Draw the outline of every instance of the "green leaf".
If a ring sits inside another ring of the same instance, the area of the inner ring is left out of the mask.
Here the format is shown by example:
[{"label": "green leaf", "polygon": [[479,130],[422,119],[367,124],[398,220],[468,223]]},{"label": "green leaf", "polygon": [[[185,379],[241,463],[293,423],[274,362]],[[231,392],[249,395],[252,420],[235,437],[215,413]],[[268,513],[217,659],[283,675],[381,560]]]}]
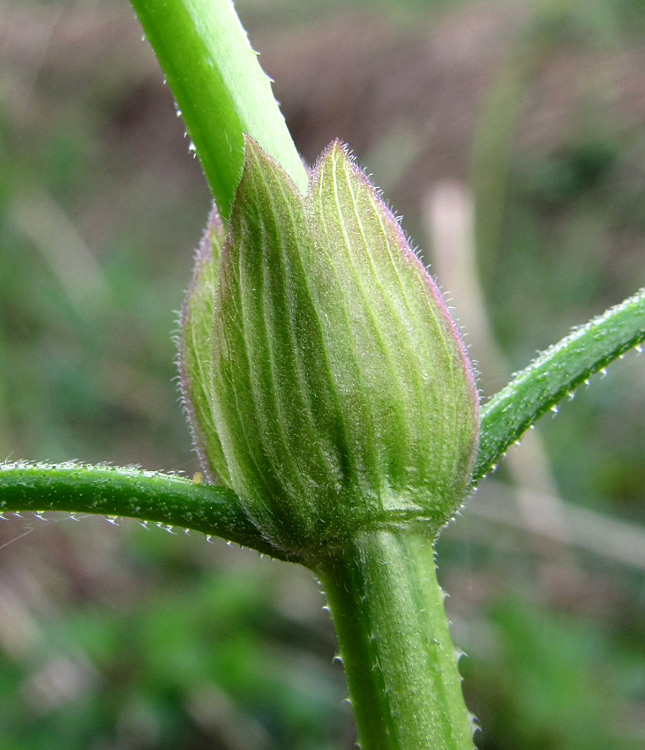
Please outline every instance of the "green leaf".
[{"label": "green leaf", "polygon": [[520,372],[482,408],[480,448],[474,473],[474,482],[482,478],[496,463],[507,448],[513,443],[548,410],[553,408],[593,374],[603,369],[612,361],[629,350],[640,345],[645,339],[645,287],[631,297],[579,328],[541,354],[525,369]]}]

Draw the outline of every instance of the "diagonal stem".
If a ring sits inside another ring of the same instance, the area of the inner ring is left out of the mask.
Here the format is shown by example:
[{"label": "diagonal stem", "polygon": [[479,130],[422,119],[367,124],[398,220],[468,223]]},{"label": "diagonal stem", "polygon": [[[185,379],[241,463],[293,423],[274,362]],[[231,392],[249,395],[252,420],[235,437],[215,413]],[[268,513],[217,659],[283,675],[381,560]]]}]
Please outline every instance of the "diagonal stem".
[{"label": "diagonal stem", "polygon": [[634,347],[638,347],[645,339],[645,287],[631,297],[579,328],[541,354],[526,368],[519,373],[482,408],[482,416],[480,445],[473,481],[477,482],[492,468],[504,451],[522,435],[544,413],[570,394],[593,374],[602,370],[612,361]]},{"label": "diagonal stem", "polygon": [[251,135],[290,175],[301,191],[306,192],[307,175],[271,90],[270,79],[262,70],[230,0],[130,0],[147,37],[154,50],[176,102],[222,218],[227,219],[242,171],[244,156],[243,133]]}]

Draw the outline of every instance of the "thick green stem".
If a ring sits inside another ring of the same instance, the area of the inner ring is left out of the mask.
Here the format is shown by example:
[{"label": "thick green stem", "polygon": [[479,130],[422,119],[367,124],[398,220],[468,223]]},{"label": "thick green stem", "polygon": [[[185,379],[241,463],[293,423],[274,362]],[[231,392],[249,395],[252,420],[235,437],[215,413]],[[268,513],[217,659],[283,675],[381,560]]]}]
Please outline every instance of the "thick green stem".
[{"label": "thick green stem", "polygon": [[443,602],[444,596],[437,582],[432,538],[418,530],[395,527],[391,529],[368,529],[360,533],[354,542],[316,570],[325,591],[339,641],[340,653],[346,672],[362,750],[472,750],[472,721],[464,702],[456,655],[451,640]]},{"label": "thick green stem", "polygon": [[146,35],[154,50],[176,101],[214,197],[221,216],[227,218],[241,176],[244,157],[243,133],[247,133],[281,164],[302,192],[306,191],[308,182],[306,173],[271,90],[270,80],[262,70],[230,0],[131,0]]}]

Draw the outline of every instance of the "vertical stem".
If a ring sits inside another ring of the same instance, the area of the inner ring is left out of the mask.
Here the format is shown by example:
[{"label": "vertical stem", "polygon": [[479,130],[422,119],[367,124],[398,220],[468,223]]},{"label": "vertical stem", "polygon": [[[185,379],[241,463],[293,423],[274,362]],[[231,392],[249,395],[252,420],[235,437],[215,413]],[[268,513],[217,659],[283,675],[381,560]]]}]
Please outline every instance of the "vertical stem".
[{"label": "vertical stem", "polygon": [[230,0],[131,0],[144,31],[155,52],[185,123],[221,216],[227,218],[241,176],[244,154],[243,132],[252,136],[290,175],[302,192],[307,190],[307,176],[271,89],[270,80],[262,70]]},{"label": "vertical stem", "polygon": [[472,750],[472,721],[463,699],[461,682],[443,603],[443,594],[437,581],[432,542],[427,536],[409,528],[365,530],[339,554],[317,569],[335,625],[342,659],[346,672],[362,750]]}]

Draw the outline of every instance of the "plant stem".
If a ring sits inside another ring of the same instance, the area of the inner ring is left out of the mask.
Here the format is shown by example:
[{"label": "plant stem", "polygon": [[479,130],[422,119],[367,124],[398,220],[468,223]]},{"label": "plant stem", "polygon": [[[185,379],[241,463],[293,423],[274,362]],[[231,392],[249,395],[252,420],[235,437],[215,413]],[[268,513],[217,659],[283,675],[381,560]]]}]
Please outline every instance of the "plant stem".
[{"label": "plant stem", "polygon": [[437,582],[432,539],[428,533],[406,527],[364,529],[354,541],[331,559],[315,568],[324,589],[337,633],[341,656],[346,672],[362,750],[473,750],[471,717],[464,703],[456,655],[451,640],[443,602],[444,596]]},{"label": "plant stem", "polygon": [[174,97],[222,218],[227,219],[242,171],[244,155],[243,133],[250,135],[281,164],[302,192],[306,191],[308,182],[306,173],[271,90],[270,80],[262,70],[230,0],[131,0],[144,31],[155,52]]},{"label": "plant stem", "polygon": [[197,483],[183,477],[141,470],[129,467],[91,466],[71,463],[54,465],[18,463],[14,464],[0,464],[0,518],[3,512],[23,512],[66,511],[72,513],[88,513],[106,515],[112,517],[124,516],[157,523],[170,530],[173,526],[200,531],[208,535],[215,535],[281,559],[291,559],[284,551],[276,548],[261,535],[240,505],[237,495],[230,489],[220,486]]},{"label": "plant stem", "polygon": [[615,359],[633,348],[638,348],[645,340],[645,287],[616,306],[606,311],[543,352],[482,407],[481,418],[480,446],[473,477],[474,484],[489,471],[508,447],[513,443],[548,410],[553,408],[592,375],[602,370]]}]

